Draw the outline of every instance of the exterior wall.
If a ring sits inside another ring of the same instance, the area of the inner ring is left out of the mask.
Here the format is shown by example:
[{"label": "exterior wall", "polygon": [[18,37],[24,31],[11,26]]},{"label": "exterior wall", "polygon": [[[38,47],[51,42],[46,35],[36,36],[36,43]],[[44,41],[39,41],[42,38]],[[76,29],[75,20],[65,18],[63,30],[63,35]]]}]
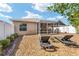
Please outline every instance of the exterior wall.
[{"label": "exterior wall", "polygon": [[5,36],[4,33],[4,24],[1,20],[0,23],[0,40],[5,38],[3,37]]},{"label": "exterior wall", "polygon": [[[31,22],[14,22],[14,29],[15,33],[18,33],[18,35],[22,35],[29,34],[37,34],[37,23]],[[19,28],[21,24],[27,24],[27,31],[20,31]]]},{"label": "exterior wall", "polygon": [[65,26],[61,27],[55,27],[54,30],[57,28],[58,28],[61,33],[76,33],[76,31],[75,27],[71,26]]},{"label": "exterior wall", "polygon": [[5,23],[5,35],[6,37],[9,36],[14,33],[14,25],[13,24],[9,24]]},{"label": "exterior wall", "polygon": [[[14,32],[17,33],[19,34],[17,35],[22,35],[29,34],[27,35],[32,34],[37,34],[41,32],[39,30],[41,29],[38,27],[40,27],[39,23],[40,25],[40,22],[34,22],[36,21],[32,22],[31,23],[32,19],[31,21],[14,21]],[[71,26],[66,26],[62,24],[62,26],[60,23],[60,27],[56,27],[55,26],[53,30],[55,30],[57,28],[59,29],[60,33],[76,33],[76,31],[75,27]],[[19,28],[21,24],[27,24],[27,31],[20,31]],[[47,26],[47,25],[46,24],[46,26]],[[49,27],[50,27],[50,26],[49,25]],[[53,32],[53,33],[54,33],[55,32]]]},{"label": "exterior wall", "polygon": [[8,36],[9,36],[14,33],[14,25],[12,24],[7,23],[2,21],[0,21],[0,40],[3,39],[4,39]]}]

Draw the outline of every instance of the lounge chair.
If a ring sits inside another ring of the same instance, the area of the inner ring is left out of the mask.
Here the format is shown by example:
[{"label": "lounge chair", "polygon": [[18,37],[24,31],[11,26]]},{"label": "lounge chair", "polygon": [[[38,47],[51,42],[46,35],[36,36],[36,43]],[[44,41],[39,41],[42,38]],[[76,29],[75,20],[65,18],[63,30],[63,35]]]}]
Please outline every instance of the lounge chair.
[{"label": "lounge chair", "polygon": [[79,47],[79,45],[76,44],[76,42],[70,40],[71,37],[73,37],[73,35],[68,35],[64,36],[64,37],[60,39],[60,37],[55,37],[55,38],[67,46]]},{"label": "lounge chair", "polygon": [[[43,36],[45,37],[41,37],[40,44],[41,48],[45,50],[49,49],[54,49],[51,51],[56,51],[55,46],[53,46],[49,41],[48,42],[49,38],[48,36]],[[49,51],[50,51],[51,50],[49,50]]]},{"label": "lounge chair", "polygon": [[49,43],[48,41],[50,37],[51,36],[42,36],[40,42],[41,47],[45,49],[49,46],[47,45],[50,45],[50,41]]}]

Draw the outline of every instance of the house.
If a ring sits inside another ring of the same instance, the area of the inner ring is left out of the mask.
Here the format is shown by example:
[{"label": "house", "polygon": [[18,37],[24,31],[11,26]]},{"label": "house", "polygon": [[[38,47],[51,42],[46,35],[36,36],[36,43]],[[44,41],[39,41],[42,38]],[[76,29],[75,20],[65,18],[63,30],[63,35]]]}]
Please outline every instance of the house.
[{"label": "house", "polygon": [[14,32],[17,33],[18,33],[18,35],[32,34],[52,34],[65,33],[76,33],[76,31],[74,27],[73,26],[74,30],[73,28],[72,31],[69,29],[70,27],[66,25],[61,21],[60,20],[58,21],[52,21],[46,20],[42,20],[35,18],[28,18],[24,19],[17,19],[13,20],[14,26]]},{"label": "house", "polygon": [[14,33],[14,25],[1,20],[0,21],[0,40],[4,39]]}]

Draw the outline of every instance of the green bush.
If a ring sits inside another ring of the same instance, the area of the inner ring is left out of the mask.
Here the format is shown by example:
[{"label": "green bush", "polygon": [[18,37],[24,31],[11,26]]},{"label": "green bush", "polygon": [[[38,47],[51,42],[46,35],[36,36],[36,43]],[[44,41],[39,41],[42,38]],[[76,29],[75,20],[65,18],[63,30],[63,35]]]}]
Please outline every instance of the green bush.
[{"label": "green bush", "polygon": [[9,35],[7,38],[7,39],[11,39]]},{"label": "green bush", "polygon": [[13,34],[16,39],[18,36],[18,34],[16,33],[14,34]]},{"label": "green bush", "polygon": [[9,39],[11,43],[13,40],[11,36],[10,36],[5,39]]},{"label": "green bush", "polygon": [[7,47],[10,43],[11,42],[16,38],[18,37],[17,33],[16,33],[14,34],[13,34],[5,39],[4,40],[0,40],[0,46],[1,44],[3,49]]},{"label": "green bush", "polygon": [[10,37],[11,42],[12,41],[15,40],[18,36],[16,32],[14,35],[13,33]]},{"label": "green bush", "polygon": [[3,47],[1,43],[0,44],[0,54],[1,56],[3,52],[3,48],[1,47]]},{"label": "green bush", "polygon": [[5,40],[1,40],[0,42],[2,45],[2,47],[3,49],[7,47],[10,43],[10,39],[3,39]]},{"label": "green bush", "polygon": [[10,36],[6,38],[8,39],[12,42],[14,40],[16,40],[14,39],[18,37],[18,35],[17,34],[13,34]]},{"label": "green bush", "polygon": [[16,38],[14,37],[16,36],[12,35],[10,37],[12,41]]}]

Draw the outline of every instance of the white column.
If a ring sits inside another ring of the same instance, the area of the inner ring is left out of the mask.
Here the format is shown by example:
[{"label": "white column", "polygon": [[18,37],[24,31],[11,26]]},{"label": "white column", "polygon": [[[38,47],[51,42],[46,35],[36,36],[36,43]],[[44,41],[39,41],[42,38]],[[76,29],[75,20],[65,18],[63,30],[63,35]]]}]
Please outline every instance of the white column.
[{"label": "white column", "polygon": [[38,25],[39,25],[39,29],[38,27],[39,31],[38,34],[40,34],[41,27],[40,26],[40,21]]}]

